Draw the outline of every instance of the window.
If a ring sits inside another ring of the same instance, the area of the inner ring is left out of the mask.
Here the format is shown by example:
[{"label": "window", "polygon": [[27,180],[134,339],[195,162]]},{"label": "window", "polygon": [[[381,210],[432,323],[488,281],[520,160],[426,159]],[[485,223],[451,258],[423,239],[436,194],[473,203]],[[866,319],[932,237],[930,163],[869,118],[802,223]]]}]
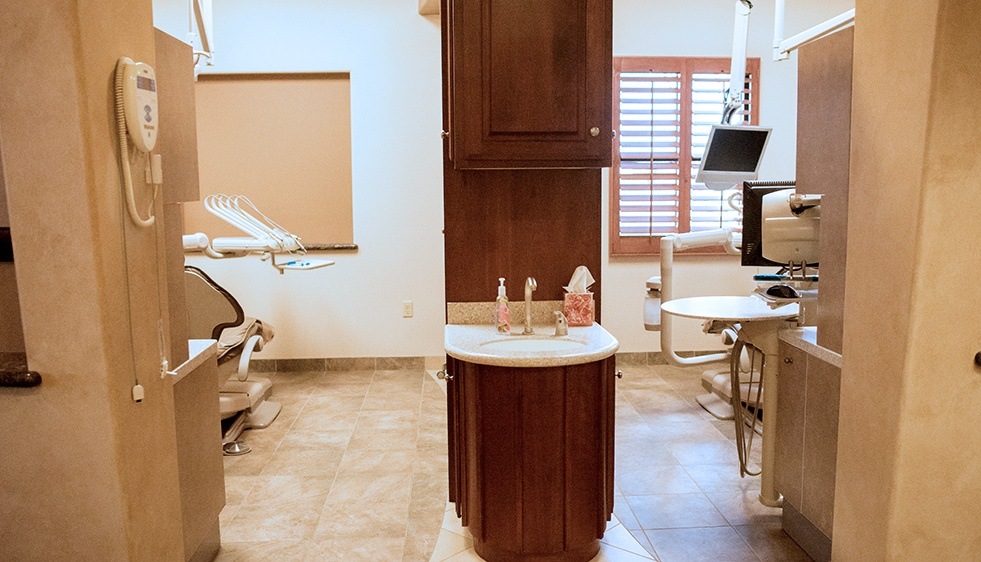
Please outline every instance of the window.
[{"label": "window", "polygon": [[[621,57],[614,60],[614,123],[617,133],[613,146],[613,165],[610,176],[611,202],[611,256],[655,254],[659,251],[659,238],[665,234],[702,231],[723,227],[739,227],[739,215],[725,201],[735,189],[723,192],[713,191],[694,181],[711,126],[721,122],[731,62],[728,58],[648,57]],[[743,120],[749,124],[758,124],[759,58],[747,60]]]}]

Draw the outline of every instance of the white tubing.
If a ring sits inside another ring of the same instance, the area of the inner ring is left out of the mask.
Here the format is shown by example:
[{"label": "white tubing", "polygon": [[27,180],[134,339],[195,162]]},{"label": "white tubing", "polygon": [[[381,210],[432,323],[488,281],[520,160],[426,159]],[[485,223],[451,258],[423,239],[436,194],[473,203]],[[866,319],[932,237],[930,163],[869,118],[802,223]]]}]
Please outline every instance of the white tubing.
[{"label": "white tubing", "polygon": [[[662,354],[669,364],[680,367],[695,365],[727,360],[730,356],[726,352],[687,358],[680,357],[673,351],[672,334],[673,314],[661,314],[661,320],[660,341]],[[677,236],[673,235],[661,237],[660,246],[661,298],[662,304],[673,299],[673,254]]]}]

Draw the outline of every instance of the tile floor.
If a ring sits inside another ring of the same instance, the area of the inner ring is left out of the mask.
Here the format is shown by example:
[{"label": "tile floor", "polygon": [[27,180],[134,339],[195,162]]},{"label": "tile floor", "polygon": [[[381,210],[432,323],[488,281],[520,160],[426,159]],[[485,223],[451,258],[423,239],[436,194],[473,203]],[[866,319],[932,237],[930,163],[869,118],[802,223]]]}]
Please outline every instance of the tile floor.
[{"label": "tile floor", "polygon": [[[222,550],[217,560],[265,560],[478,561],[469,536],[446,501],[446,442],[445,395],[440,382],[422,371],[272,373],[276,398],[284,404],[281,416],[270,428],[243,434],[254,451],[242,457],[225,457],[227,504],[221,515]],[[595,562],[731,560],[810,560],[780,528],[779,510],[763,507],[758,501],[759,477],[739,478],[732,423],[715,420],[695,403],[694,396],[703,392],[699,382],[700,369],[621,364],[625,376],[618,382],[614,516]]]}]

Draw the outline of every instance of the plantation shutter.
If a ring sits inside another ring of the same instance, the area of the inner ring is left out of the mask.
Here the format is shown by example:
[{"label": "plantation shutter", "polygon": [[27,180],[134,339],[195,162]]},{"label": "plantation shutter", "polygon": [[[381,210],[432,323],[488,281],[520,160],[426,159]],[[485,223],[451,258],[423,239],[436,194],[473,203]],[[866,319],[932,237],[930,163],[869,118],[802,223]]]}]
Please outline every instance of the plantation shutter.
[{"label": "plantation shutter", "polygon": [[[620,255],[657,253],[660,237],[666,234],[714,229],[722,226],[739,229],[739,216],[725,201],[735,189],[719,193],[694,182],[711,126],[721,122],[726,89],[729,81],[729,59],[623,57],[615,60],[615,115],[618,134],[614,143],[613,166],[611,173],[611,255]],[[746,105],[742,114],[745,122],[755,122],[756,110],[755,92],[759,63],[758,59],[750,59],[745,85]]]}]

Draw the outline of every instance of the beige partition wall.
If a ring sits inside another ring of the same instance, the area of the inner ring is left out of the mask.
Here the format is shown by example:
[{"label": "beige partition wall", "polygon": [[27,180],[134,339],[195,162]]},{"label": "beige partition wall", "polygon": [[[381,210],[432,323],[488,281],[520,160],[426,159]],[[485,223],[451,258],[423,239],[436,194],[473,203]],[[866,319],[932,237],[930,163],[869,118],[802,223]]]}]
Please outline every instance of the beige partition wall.
[{"label": "beige partition wall", "polygon": [[981,260],[979,256],[981,189],[981,111],[976,97],[981,88],[981,4],[959,0],[924,0],[901,4],[858,0],[856,16],[844,330],[836,484],[833,555],[835,560],[977,560],[981,549],[981,368],[974,366],[974,356],[981,348]]},{"label": "beige partition wall", "polygon": [[[247,195],[265,214],[301,238],[304,244],[353,243],[350,84],[349,74],[309,73],[300,74],[202,74],[195,87],[201,197],[216,193]],[[186,204],[185,209],[185,232],[203,232],[210,236],[245,236],[242,232],[206,212],[201,204]]]},{"label": "beige partition wall", "polygon": [[[155,250],[156,232],[138,228],[123,214],[112,85],[118,56],[155,64],[151,0],[54,0],[43,2],[3,2],[0,14],[0,134],[11,233],[18,255],[15,263],[28,363],[44,377],[39,388],[0,388],[0,560],[180,560],[184,558],[172,384],[161,376],[157,325],[161,307],[156,280],[161,279]],[[143,182],[143,157],[131,154],[138,206],[146,210],[150,195]],[[145,391],[144,400],[135,403],[131,393],[137,376]]]}]

